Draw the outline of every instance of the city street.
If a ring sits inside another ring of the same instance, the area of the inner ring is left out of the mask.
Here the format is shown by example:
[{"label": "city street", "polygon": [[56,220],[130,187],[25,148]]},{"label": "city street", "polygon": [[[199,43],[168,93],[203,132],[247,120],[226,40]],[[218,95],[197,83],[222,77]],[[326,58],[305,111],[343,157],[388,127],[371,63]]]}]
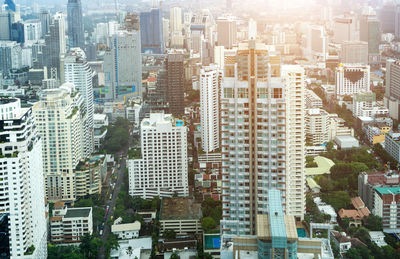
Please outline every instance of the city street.
[{"label": "city street", "polygon": [[[109,205],[109,210],[107,214],[102,235],[101,238],[104,243],[105,244],[111,232],[111,227],[107,225],[107,223],[111,218],[111,216],[114,216],[114,208],[116,204],[116,202],[117,196],[120,190],[122,183],[124,177],[123,176],[125,172],[126,165],[126,161],[123,157],[120,163],[121,163],[120,169],[117,169],[115,175],[117,176],[117,180],[115,186],[114,191],[110,192],[112,193],[112,198],[110,201],[109,196],[109,195],[106,197],[105,206]],[[99,259],[103,259],[106,258],[105,251],[105,246],[104,246],[100,248],[100,250],[98,256]],[[112,178],[110,178],[110,182],[115,183],[115,176]]]}]

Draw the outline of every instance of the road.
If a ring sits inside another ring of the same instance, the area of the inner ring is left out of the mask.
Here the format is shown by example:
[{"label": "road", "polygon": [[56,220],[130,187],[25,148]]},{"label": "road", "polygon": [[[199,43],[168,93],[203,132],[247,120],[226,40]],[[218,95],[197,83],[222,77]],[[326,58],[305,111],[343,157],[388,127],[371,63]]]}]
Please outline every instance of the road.
[{"label": "road", "polygon": [[[126,161],[124,157],[121,161],[121,165],[119,170],[116,170],[117,180],[114,190],[112,193],[113,195],[111,200],[110,200],[108,195],[108,197],[106,197],[105,206],[109,205],[109,211],[107,215],[103,231],[103,235],[101,237],[102,241],[105,243],[107,240],[111,232],[111,227],[106,223],[110,220],[111,216],[114,216],[114,208],[116,204],[116,201],[117,197],[122,185],[126,166]],[[105,251],[106,253],[105,246],[104,246],[100,248],[98,256],[99,259],[104,259],[106,258]],[[110,181],[114,182],[115,180],[110,178]]]}]

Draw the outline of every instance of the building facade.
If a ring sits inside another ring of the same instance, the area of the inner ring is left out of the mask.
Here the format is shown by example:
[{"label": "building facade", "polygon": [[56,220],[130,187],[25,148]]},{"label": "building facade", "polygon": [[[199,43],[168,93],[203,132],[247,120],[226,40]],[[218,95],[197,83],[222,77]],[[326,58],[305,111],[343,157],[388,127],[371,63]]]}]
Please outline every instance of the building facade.
[{"label": "building facade", "polygon": [[75,48],[80,47],[78,48],[84,49],[85,45],[84,30],[82,14],[82,7],[81,0],[68,0],[67,9],[68,34],[69,45],[68,43],[69,48]]},{"label": "building facade", "polygon": [[109,50],[105,52],[104,61],[105,91],[105,98],[108,100],[121,100],[125,96],[142,98],[142,59],[141,54],[140,31],[136,30],[131,31],[120,31],[111,37],[111,45]]},{"label": "building facade", "polygon": [[340,64],[336,70],[336,95],[339,96],[351,95],[359,93],[370,92],[370,68],[368,65],[350,64]]},{"label": "building facade", "polygon": [[148,12],[144,12],[140,13],[140,23],[141,41],[141,45],[142,53],[164,54],[163,28],[162,17],[160,9],[153,8]]},{"label": "building facade", "polygon": [[175,194],[183,197],[188,196],[188,179],[187,136],[187,128],[182,120],[176,120],[169,114],[155,113],[151,113],[150,118],[142,120],[141,127],[141,158],[128,160],[129,176],[129,192],[131,196],[139,196],[146,199],[150,199],[156,196],[165,197],[171,197]]},{"label": "building facade", "polygon": [[[41,139],[37,132],[31,108],[21,108],[20,100],[12,98],[0,98],[0,137],[1,141],[0,148],[1,155],[0,162],[0,176],[2,180],[0,184],[0,215],[8,218],[8,234],[7,238],[9,243],[7,258],[36,258],[43,259],[47,258],[47,228],[46,224],[44,186]],[[32,246],[35,248],[32,252]]]},{"label": "building facade", "polygon": [[64,58],[64,81],[67,83],[72,83],[83,98],[85,106],[81,108],[85,110],[86,115],[83,119],[84,129],[84,153],[85,157],[89,156],[94,150],[94,108],[93,85],[93,72],[86,60],[86,56],[82,49],[77,48],[70,50],[69,55]]},{"label": "building facade", "polygon": [[266,46],[252,41],[241,43],[237,52],[236,61],[236,68],[233,77],[225,77],[221,97],[221,136],[222,158],[222,188],[223,218],[221,222],[222,233],[227,236],[244,235],[250,235],[255,233],[256,215],[268,213],[268,190],[272,188],[279,188],[283,193],[283,202],[285,210],[290,214],[302,219],[304,212],[305,192],[304,177],[305,143],[304,118],[305,105],[304,98],[304,72],[299,66],[286,66],[282,68],[282,77],[271,77],[268,52]]},{"label": "building facade", "polygon": [[167,100],[169,104],[169,112],[176,116],[180,116],[184,115],[184,72],[185,74],[184,67],[184,54],[173,53],[168,55],[167,60],[167,83],[168,87],[167,96]]},{"label": "building facade", "polygon": [[84,117],[84,106],[83,99],[71,84],[65,84],[57,89],[48,89],[43,91],[39,102],[34,105],[33,109],[39,134],[42,138],[43,144],[43,166],[46,179],[46,192],[48,201],[56,201],[60,200],[69,201],[73,201],[76,199],[75,184],[75,179],[73,171],[83,157],[84,159],[84,127],[82,121]]},{"label": "building facade", "polygon": [[202,147],[204,152],[211,152],[220,148],[220,96],[223,74],[221,70],[215,65],[211,66],[203,67],[200,72],[200,121],[201,133]]}]

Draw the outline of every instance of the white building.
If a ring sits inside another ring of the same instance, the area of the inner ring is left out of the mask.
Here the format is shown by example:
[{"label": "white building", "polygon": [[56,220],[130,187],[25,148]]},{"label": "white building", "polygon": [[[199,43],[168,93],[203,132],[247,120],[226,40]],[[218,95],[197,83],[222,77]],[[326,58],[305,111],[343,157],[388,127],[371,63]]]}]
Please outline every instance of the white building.
[{"label": "white building", "polygon": [[[47,228],[46,224],[44,186],[42,159],[42,147],[41,140],[37,133],[34,123],[34,119],[31,108],[21,108],[20,99],[8,98],[0,98],[0,118],[1,122],[0,131],[1,142],[0,147],[1,156],[0,161],[0,194],[1,198],[0,203],[0,213],[4,217],[8,217],[8,231],[10,255],[6,258],[35,258],[43,259],[47,258]],[[34,247],[34,252],[29,248]]]},{"label": "white building", "polygon": [[171,34],[174,32],[180,32],[182,36],[182,9],[179,7],[173,7],[171,8],[170,9],[170,32]]},{"label": "white building", "polygon": [[81,159],[85,158],[84,149],[84,128],[83,121],[86,115],[83,108],[85,106],[83,99],[72,84],[65,84],[59,88],[43,90],[40,97],[40,101],[33,106],[33,110],[35,117],[39,135],[42,137],[43,147],[43,169],[46,179],[46,189],[47,199],[51,201],[65,200],[66,201],[73,201],[76,199],[75,192],[75,180],[73,171]]},{"label": "white building", "polygon": [[56,209],[52,211],[54,216],[50,218],[50,225],[51,241],[55,243],[78,243],[81,241],[81,237],[87,234],[93,234],[93,228],[92,209],[91,207],[73,208],[67,208],[63,202],[57,202],[61,206],[54,208]]},{"label": "white building", "polygon": [[131,196],[139,196],[146,199],[153,198],[154,196],[167,197],[172,197],[175,193],[183,197],[188,196],[188,169],[187,146],[187,128],[182,120],[176,120],[169,114],[155,113],[151,113],[149,118],[142,120],[141,127],[141,158],[128,160],[129,176],[129,192]]},{"label": "white building", "polygon": [[139,232],[141,227],[141,223],[138,221],[133,222],[135,223],[119,224],[115,224],[111,226],[111,232],[119,237],[117,238],[119,239],[129,239],[138,238],[139,236]]},{"label": "white building", "polygon": [[321,108],[323,107],[323,103],[321,98],[313,91],[309,89],[305,89],[305,95],[306,107],[309,108]]},{"label": "white building", "polygon": [[[221,94],[221,140],[222,162],[222,199],[223,219],[221,223],[222,234],[227,237],[232,237],[238,235],[255,235],[255,223],[257,214],[264,214],[268,212],[268,204],[267,200],[269,189],[274,187],[282,190],[283,201],[287,213],[294,216],[299,220],[303,218],[305,207],[305,179],[304,175],[305,167],[305,125],[304,70],[298,66],[282,66],[282,77],[271,77],[267,68],[270,66],[267,46],[253,41],[240,43],[237,51],[234,77],[225,76]],[[251,53],[257,53],[256,57]]]},{"label": "white building", "polygon": [[363,93],[355,94],[353,98],[353,108],[352,112],[354,117],[370,117],[374,118],[376,115],[380,115],[389,114],[389,110],[381,104],[377,103],[376,100],[376,94],[371,92],[372,93]]},{"label": "white building", "polygon": [[330,114],[324,110],[319,108],[317,109],[308,109],[307,112],[305,121],[306,121],[305,125],[306,129],[306,136],[307,142],[313,145],[320,145],[330,141],[330,136],[329,132],[330,124]]},{"label": "white building", "polygon": [[94,114],[94,145],[96,149],[97,149],[101,148],[102,144],[103,144],[108,131],[107,128],[109,124],[107,115],[105,114]]},{"label": "white building", "polygon": [[223,74],[221,70],[215,65],[210,65],[201,69],[200,74],[200,121],[201,133],[202,147],[204,152],[211,152],[219,148],[220,144],[220,128],[219,103]]},{"label": "white building", "polygon": [[64,60],[64,78],[65,82],[74,84],[76,89],[84,99],[84,107],[82,107],[87,115],[83,122],[84,126],[84,152],[85,156],[89,156],[93,152],[94,148],[94,136],[93,127],[94,129],[93,120],[94,111],[93,92],[93,87],[92,83],[93,73],[86,60],[86,56],[84,52],[79,48],[72,48],[69,54]]},{"label": "white building", "polygon": [[370,92],[370,68],[368,65],[350,64],[340,64],[336,69],[336,95],[339,96],[352,95],[357,93],[361,93]]},{"label": "white building", "polygon": [[249,40],[254,39],[258,38],[257,37],[257,23],[254,19],[250,18],[248,26],[249,27],[248,30],[249,31],[248,34],[249,34],[248,37]]},{"label": "white building", "polygon": [[36,42],[41,38],[42,34],[42,29],[40,20],[29,20],[24,22],[24,38],[26,43],[32,43]]}]

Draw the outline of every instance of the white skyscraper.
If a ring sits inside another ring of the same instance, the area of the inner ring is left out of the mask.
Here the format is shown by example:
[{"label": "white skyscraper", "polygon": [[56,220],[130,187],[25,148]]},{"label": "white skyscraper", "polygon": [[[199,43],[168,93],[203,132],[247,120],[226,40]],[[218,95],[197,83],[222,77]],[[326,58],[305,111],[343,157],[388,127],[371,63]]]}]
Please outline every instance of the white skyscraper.
[{"label": "white skyscraper", "polygon": [[253,19],[251,18],[249,21],[249,26],[248,24],[249,28],[248,31],[249,31],[249,35],[248,39],[250,40],[252,39],[256,39],[257,37],[257,22]]},{"label": "white skyscraper", "polygon": [[[41,140],[36,131],[34,124],[34,119],[31,108],[21,108],[19,99],[7,98],[2,98],[0,101],[0,137],[1,141],[0,148],[1,155],[0,162],[0,175],[1,179],[0,184],[0,217],[8,217],[10,257],[6,256],[5,258],[34,258],[43,259],[47,258],[47,231],[45,209],[44,182],[42,162],[42,149]],[[30,253],[32,247],[34,247],[34,251]]]},{"label": "white skyscraper", "polygon": [[61,54],[65,54],[66,52],[66,47],[65,24],[65,15],[63,14],[64,13],[58,12],[54,15],[53,20],[55,25],[56,24],[59,31],[58,30],[60,48],[60,52]]},{"label": "white skyscraper", "polygon": [[88,114],[85,111],[85,105],[83,99],[77,90],[75,90],[74,85],[66,83],[59,88],[43,90],[40,97],[40,101],[34,105],[33,109],[39,134],[42,138],[43,148],[43,168],[46,178],[46,187],[47,199],[50,201],[57,201],[61,200],[68,201],[73,201],[76,199],[75,186],[75,177],[73,171],[81,159],[85,158],[84,152],[85,148],[84,123]]},{"label": "white skyscraper", "polygon": [[305,180],[304,176],[305,144],[304,117],[305,104],[304,97],[304,70],[298,66],[283,66],[281,70],[281,77],[272,77],[267,47],[254,41],[240,43],[237,51],[235,71],[233,76],[225,77],[221,93],[221,139],[222,165],[222,213],[221,228],[224,236],[228,238],[238,235],[254,235],[256,231],[256,214],[268,214],[268,194],[270,189],[277,188],[282,192],[282,202],[286,213],[295,216],[297,220],[303,219],[305,208]]},{"label": "white skyscraper", "polygon": [[204,152],[211,152],[219,148],[220,144],[220,126],[219,105],[222,79],[223,75],[222,71],[218,67],[214,64],[209,66],[202,68],[200,72],[200,110],[201,132],[202,147]]},{"label": "white skyscraper", "polygon": [[188,196],[189,192],[188,187],[188,170],[187,147],[187,128],[182,120],[176,120],[170,114],[156,113],[151,113],[149,119],[143,119],[141,126],[141,157],[128,160],[129,175],[129,192],[131,196],[139,196],[146,199],[150,199],[156,196],[165,197],[171,197],[175,194],[183,197]]},{"label": "white skyscraper", "polygon": [[133,30],[131,31],[120,31],[111,37],[111,45],[109,50],[105,52],[104,61],[104,70],[106,91],[105,98],[109,100],[123,100],[124,96],[135,97],[142,98],[142,63],[141,54],[140,31]]},{"label": "white skyscraper", "polygon": [[176,32],[178,31],[182,33],[182,9],[179,7],[172,7],[170,10],[170,31],[171,33]]},{"label": "white skyscraper", "polygon": [[84,100],[84,108],[87,114],[86,122],[84,120],[84,134],[85,138],[84,145],[84,153],[85,157],[89,156],[94,150],[94,122],[93,118],[94,114],[93,87],[92,82],[93,76],[93,72],[86,60],[86,56],[84,52],[79,48],[72,48],[69,54],[64,60],[64,79],[66,83],[70,83],[74,84],[75,88],[80,94]]},{"label": "white skyscraper", "polygon": [[352,64],[340,64],[336,69],[336,95],[339,96],[351,95],[359,93],[363,93],[370,92],[370,65]]}]

